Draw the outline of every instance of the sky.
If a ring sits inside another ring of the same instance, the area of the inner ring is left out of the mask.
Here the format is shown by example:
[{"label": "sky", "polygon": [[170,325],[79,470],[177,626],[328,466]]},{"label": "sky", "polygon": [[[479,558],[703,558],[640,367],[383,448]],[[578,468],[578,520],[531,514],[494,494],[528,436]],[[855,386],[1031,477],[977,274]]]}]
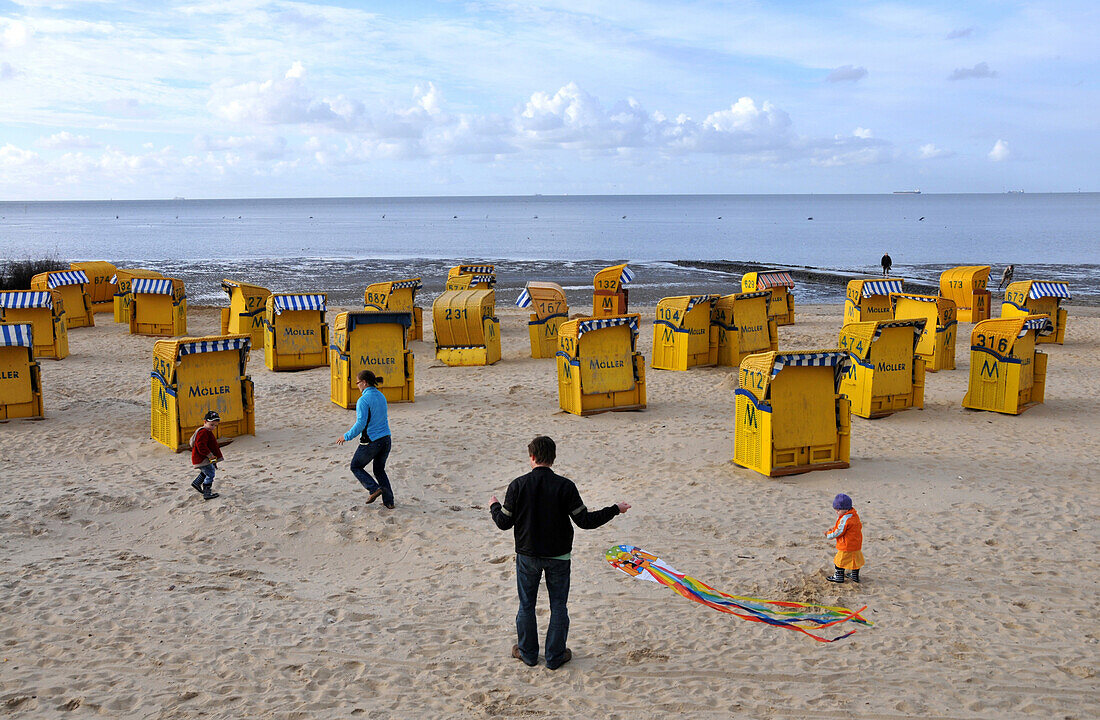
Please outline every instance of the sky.
[{"label": "sky", "polygon": [[0,200],[572,194],[773,193],[1006,192],[1100,191],[1100,4],[1094,0],[1049,2],[902,0],[755,2],[704,0],[510,0],[369,2],[0,0]]}]

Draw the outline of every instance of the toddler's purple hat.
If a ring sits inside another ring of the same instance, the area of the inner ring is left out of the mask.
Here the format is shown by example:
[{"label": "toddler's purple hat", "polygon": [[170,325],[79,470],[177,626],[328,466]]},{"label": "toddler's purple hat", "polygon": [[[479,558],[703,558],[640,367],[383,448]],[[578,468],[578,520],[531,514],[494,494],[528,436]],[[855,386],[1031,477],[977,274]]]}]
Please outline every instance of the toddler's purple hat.
[{"label": "toddler's purple hat", "polygon": [[852,500],[848,495],[841,493],[836,495],[832,503],[832,507],[837,510],[844,510],[852,508]]}]

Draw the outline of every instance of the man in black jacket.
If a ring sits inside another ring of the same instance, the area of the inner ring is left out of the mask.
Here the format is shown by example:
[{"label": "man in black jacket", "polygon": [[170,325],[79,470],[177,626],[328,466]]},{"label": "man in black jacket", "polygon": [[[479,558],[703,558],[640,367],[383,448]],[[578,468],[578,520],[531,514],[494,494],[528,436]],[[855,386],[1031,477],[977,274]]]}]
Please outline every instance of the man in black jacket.
[{"label": "man in black jacket", "polygon": [[516,621],[519,642],[512,647],[512,656],[530,666],[537,664],[538,642],[535,609],[541,576],[545,571],[551,614],[546,639],[546,666],[553,671],[572,659],[572,652],[566,645],[569,623],[567,610],[573,530],[570,520],[582,529],[595,529],[631,507],[628,503],[618,503],[594,512],[587,510],[573,481],[556,474],[550,469],[556,456],[556,445],[550,437],[538,436],[528,446],[532,471],[512,481],[508,487],[503,506],[494,495],[489,502],[492,519],[501,530],[514,529],[518,591],[520,606]]}]

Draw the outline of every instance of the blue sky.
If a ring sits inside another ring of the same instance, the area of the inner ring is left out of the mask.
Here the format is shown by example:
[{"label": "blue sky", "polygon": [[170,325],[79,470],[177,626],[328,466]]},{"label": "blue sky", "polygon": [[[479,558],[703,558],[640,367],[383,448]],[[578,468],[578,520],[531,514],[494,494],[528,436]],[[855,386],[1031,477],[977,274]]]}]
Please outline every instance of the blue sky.
[{"label": "blue sky", "polygon": [[560,0],[493,2],[295,2],[240,0],[141,3],[86,0],[0,0],[0,199],[661,193],[876,193],[918,188],[925,192],[1100,191],[1100,42],[1100,4],[1093,2],[713,2]]}]

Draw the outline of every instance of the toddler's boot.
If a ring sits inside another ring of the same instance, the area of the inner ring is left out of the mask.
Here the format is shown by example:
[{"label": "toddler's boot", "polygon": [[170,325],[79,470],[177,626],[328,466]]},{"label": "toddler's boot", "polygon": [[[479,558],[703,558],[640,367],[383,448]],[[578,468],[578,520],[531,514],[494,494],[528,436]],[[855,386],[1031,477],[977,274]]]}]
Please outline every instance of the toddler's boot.
[{"label": "toddler's boot", "polygon": [[191,484],[195,491],[201,494],[205,494],[202,487],[202,482],[203,476],[200,474]]},{"label": "toddler's boot", "polygon": [[213,499],[219,497],[219,493],[213,492],[212,489],[212,483],[202,485],[202,490],[204,499],[207,500]]},{"label": "toddler's boot", "polygon": [[851,580],[855,583],[860,583],[860,573],[859,569],[853,569],[850,574]]},{"label": "toddler's boot", "polygon": [[831,582],[838,583],[844,583],[845,581],[844,571],[841,567],[836,567],[833,575],[827,577],[826,579]]}]

